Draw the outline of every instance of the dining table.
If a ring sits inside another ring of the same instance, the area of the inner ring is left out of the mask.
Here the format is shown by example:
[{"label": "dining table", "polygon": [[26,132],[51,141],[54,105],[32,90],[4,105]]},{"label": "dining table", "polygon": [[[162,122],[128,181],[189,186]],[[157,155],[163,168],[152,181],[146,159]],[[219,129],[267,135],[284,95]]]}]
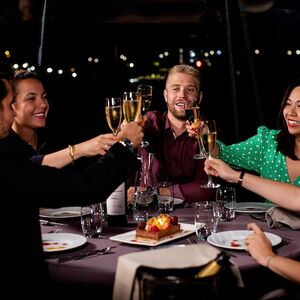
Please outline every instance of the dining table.
[{"label": "dining table", "polygon": [[[87,293],[98,292],[102,295],[103,299],[112,299],[116,270],[119,257],[126,254],[144,251],[151,251],[157,249],[176,246],[183,246],[193,244],[200,244],[204,243],[208,244],[208,241],[197,241],[194,229],[190,233],[157,245],[146,245],[142,243],[137,244],[124,241],[114,240],[114,237],[127,232],[134,232],[138,223],[133,220],[129,213],[127,226],[121,227],[110,227],[104,221],[101,238],[88,238],[86,242],[79,246],[61,251],[48,251],[44,252],[51,277],[55,283],[62,286],[83,291],[87,291]],[[288,286],[290,283],[286,280],[265,267],[261,266],[243,249],[227,248],[225,249],[212,245],[220,250],[224,250],[230,254],[232,262],[237,266],[241,274],[245,288],[253,295],[253,299],[259,295],[263,294],[268,291],[283,286]],[[256,222],[265,232],[275,234],[281,238],[281,242],[274,247],[277,254],[299,260],[300,258],[300,236],[298,230],[293,230],[286,226],[275,228],[269,228],[263,213],[237,213],[235,219],[228,221],[219,222],[216,233],[237,230],[246,230],[248,222]],[[75,234],[79,236],[83,236],[80,223],[80,217],[53,219],[42,218],[50,222],[41,222],[41,233],[45,234],[58,232]],[[188,205],[182,204],[176,206],[172,214],[178,217],[179,223],[184,224],[190,228],[194,227],[194,205]],[[89,251],[106,248],[104,247],[112,247],[111,251],[104,255],[94,255],[73,260],[65,261],[61,261],[61,259],[71,255],[75,255],[85,253]]]}]

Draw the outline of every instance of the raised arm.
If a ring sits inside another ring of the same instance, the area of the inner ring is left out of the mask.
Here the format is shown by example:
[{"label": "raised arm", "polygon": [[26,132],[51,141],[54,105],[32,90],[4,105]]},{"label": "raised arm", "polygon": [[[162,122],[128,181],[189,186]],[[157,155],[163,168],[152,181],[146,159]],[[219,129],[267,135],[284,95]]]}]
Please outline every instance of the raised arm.
[{"label": "raised arm", "polygon": [[97,155],[104,155],[107,151],[118,139],[112,134],[103,134],[91,139],[81,143],[74,145],[70,145],[69,147],[56,152],[51,153],[44,156],[42,163],[42,165],[45,165],[58,168],[62,168],[67,165],[71,163],[75,160],[81,157],[89,157]]},{"label": "raised arm", "polygon": [[[245,188],[259,195],[268,199],[284,208],[289,209],[295,211],[300,211],[300,188],[290,184],[267,179],[251,174],[245,173],[242,180],[241,185]],[[228,164],[219,159],[205,160],[205,169],[206,173],[214,176],[218,176],[227,181],[233,183],[238,183],[241,171],[232,169]]]}]

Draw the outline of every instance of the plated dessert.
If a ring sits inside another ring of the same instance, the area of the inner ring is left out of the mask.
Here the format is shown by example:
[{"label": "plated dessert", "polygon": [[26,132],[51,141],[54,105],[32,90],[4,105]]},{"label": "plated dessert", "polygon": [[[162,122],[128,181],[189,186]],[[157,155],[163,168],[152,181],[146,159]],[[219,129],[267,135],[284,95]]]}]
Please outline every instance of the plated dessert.
[{"label": "plated dessert", "polygon": [[180,230],[180,225],[178,222],[178,216],[171,216],[167,214],[161,214],[156,217],[153,217],[146,222],[139,222],[136,229],[135,239],[138,241],[143,240],[159,241],[161,239],[181,231]]}]

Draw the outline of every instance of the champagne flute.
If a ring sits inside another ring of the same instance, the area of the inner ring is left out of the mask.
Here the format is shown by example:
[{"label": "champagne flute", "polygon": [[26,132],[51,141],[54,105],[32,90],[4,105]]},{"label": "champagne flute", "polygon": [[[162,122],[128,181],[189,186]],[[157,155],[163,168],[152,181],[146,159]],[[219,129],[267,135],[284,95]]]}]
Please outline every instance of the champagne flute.
[{"label": "champagne flute", "polygon": [[[150,85],[138,85],[137,89],[137,93],[140,101],[141,103],[141,116],[144,116],[147,111],[149,111],[151,105],[152,99],[152,86]],[[144,148],[149,146],[149,142],[145,140],[143,140],[141,144],[141,147]]]},{"label": "champagne flute", "polygon": [[[202,125],[203,125],[203,121],[200,121],[200,107],[198,106],[195,106],[185,109],[186,114],[186,118],[189,123],[193,128],[193,126],[196,128]],[[194,159],[204,159],[208,156],[207,155],[206,151],[205,151],[201,140],[199,136],[199,134],[197,134],[197,138],[199,147],[199,153],[198,153],[194,155]]]},{"label": "champagne flute", "polygon": [[[207,120],[204,122],[204,126],[203,128],[199,133],[202,144],[204,148],[208,154],[208,159],[212,159],[212,152],[215,146],[216,141],[217,137],[217,131],[216,124],[215,120]],[[217,188],[221,185],[213,182],[212,178],[209,174],[208,177],[208,181],[205,185],[201,185],[201,187],[206,188]]]},{"label": "champagne flute", "polygon": [[129,123],[133,121],[138,121],[139,118],[141,114],[141,103],[139,100],[136,92],[124,92],[123,95],[123,112],[125,120]]},{"label": "champagne flute", "polygon": [[107,123],[110,128],[111,129],[113,134],[116,136],[119,130],[122,119],[122,99],[119,97],[109,97],[105,98],[105,112]]}]

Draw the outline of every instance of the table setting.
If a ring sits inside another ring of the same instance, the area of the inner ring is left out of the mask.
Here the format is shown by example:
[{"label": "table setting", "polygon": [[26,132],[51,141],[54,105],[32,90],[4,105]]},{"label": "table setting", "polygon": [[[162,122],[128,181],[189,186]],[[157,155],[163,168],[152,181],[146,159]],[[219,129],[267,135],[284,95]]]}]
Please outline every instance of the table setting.
[{"label": "table setting", "polygon": [[[241,241],[248,233],[246,224],[254,221],[251,215],[253,211],[236,211],[235,218],[229,221],[218,221],[217,230],[205,240],[198,240],[195,229],[195,205],[182,205],[175,206],[172,214],[178,216],[179,223],[183,224],[183,229],[190,232],[151,244],[132,242],[132,238],[137,222],[129,217],[127,226],[116,228],[108,227],[105,221],[103,222],[101,235],[97,238],[84,237],[80,222],[80,216],[62,219],[48,218],[47,221],[60,223],[65,225],[49,225],[41,223],[42,235],[59,228],[63,231],[59,234],[74,234],[86,238],[86,242],[76,247],[58,251],[45,251],[46,257],[50,272],[55,280],[67,284],[83,284],[92,289],[104,288],[108,296],[112,297],[113,289],[116,279],[119,260],[125,255],[130,254],[134,257],[138,254],[142,256],[157,250],[163,250],[167,252],[176,253],[182,251],[190,251],[188,245],[200,248],[204,245],[212,249],[212,254],[224,250],[230,254],[232,262],[236,265],[242,277],[245,286],[253,286],[253,274],[259,275],[265,272],[245,250]],[[269,236],[278,254],[288,256],[292,258],[300,258],[300,239],[296,231],[286,226],[278,228],[269,228],[265,218],[265,210],[257,213],[265,219],[255,221]],[[91,254],[84,258],[83,254],[108,248],[111,248],[106,255],[97,255]],[[79,259],[73,259],[63,262],[64,258],[75,255]],[[238,244],[232,246],[235,239]],[[56,235],[55,232],[48,235]]]}]

